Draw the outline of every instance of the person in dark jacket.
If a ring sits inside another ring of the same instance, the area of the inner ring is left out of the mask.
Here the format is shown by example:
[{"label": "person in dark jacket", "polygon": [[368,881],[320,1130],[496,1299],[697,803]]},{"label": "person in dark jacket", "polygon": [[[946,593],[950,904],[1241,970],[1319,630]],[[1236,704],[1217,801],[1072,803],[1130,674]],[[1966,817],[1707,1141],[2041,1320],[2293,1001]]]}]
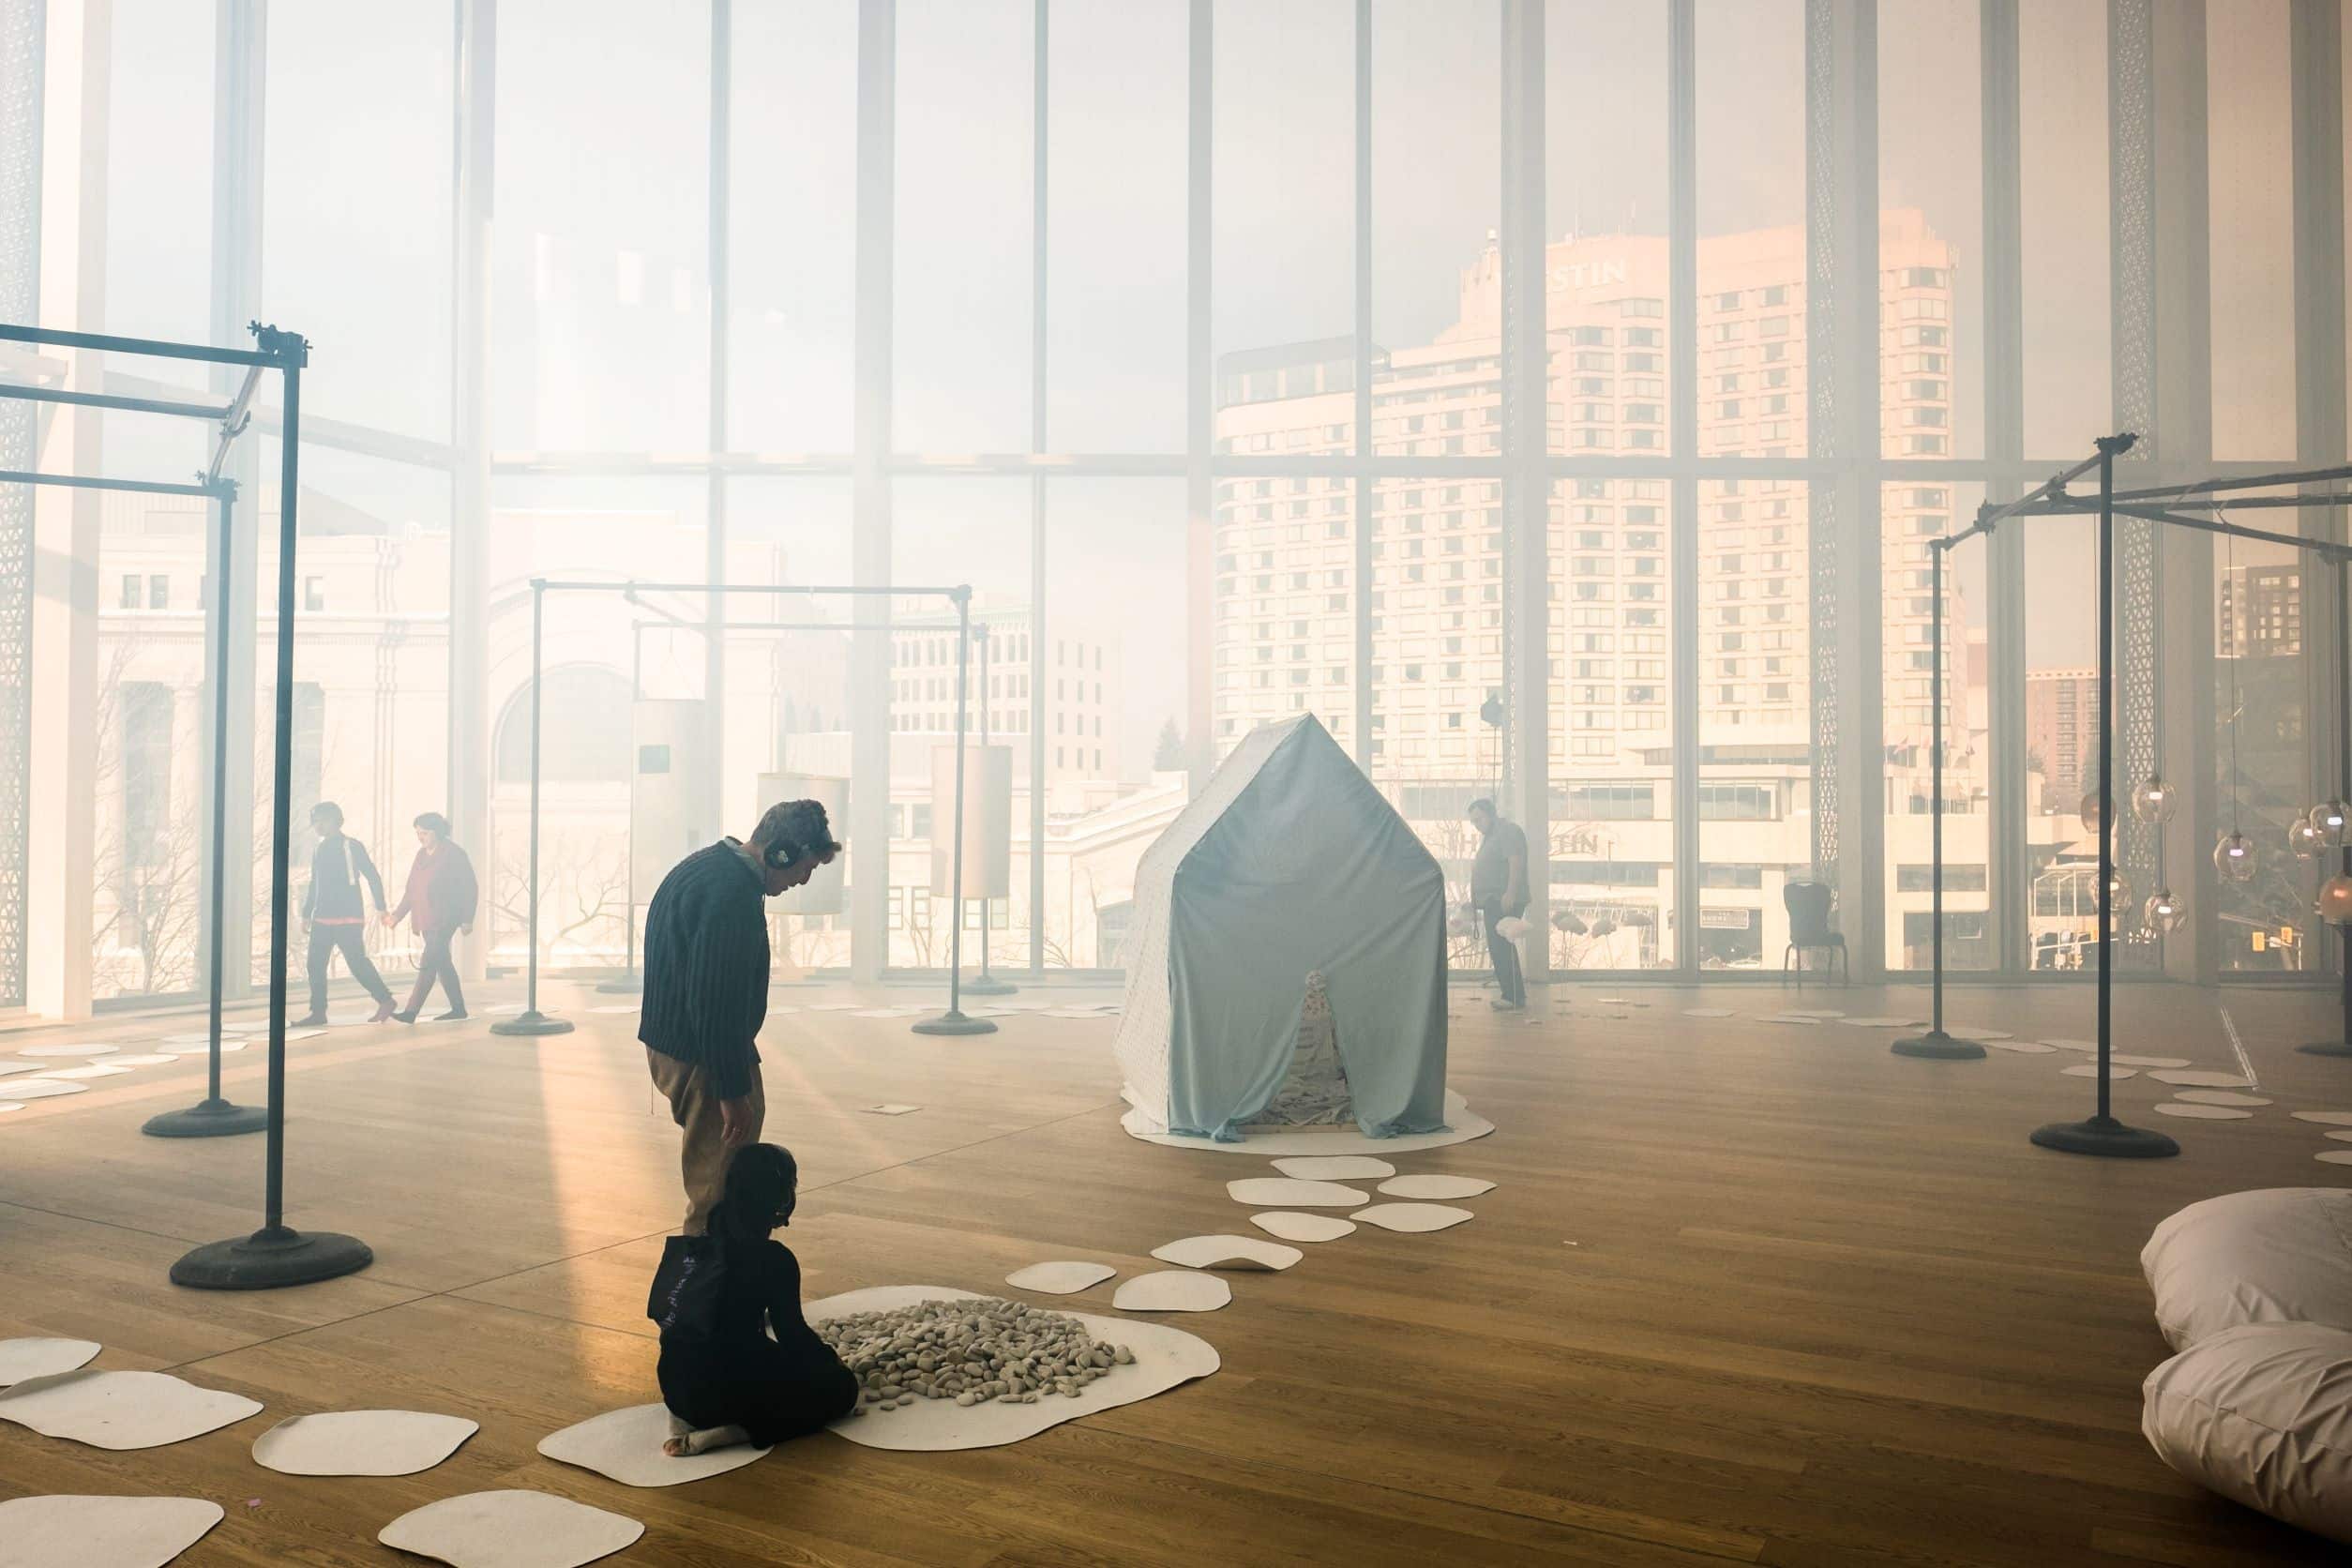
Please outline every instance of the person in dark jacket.
[{"label": "person in dark jacket", "polygon": [[800,1269],[793,1253],[771,1234],[788,1224],[796,1203],[797,1165],[788,1149],[756,1142],[735,1150],[727,1168],[723,1197],[711,1213],[709,1239],[717,1244],[722,1278],[708,1320],[663,1328],[656,1375],[672,1430],[663,1451],[674,1457],[745,1443],[764,1447],[812,1432],[845,1415],[860,1398],[858,1380],[806,1321],[802,1309]]},{"label": "person in dark jacket", "polygon": [[449,1007],[436,1021],[460,1020],[468,1018],[458,971],[451,955],[452,940],[461,932],[470,932],[478,899],[477,880],[466,853],[450,840],[448,821],[437,812],[425,812],[413,822],[421,847],[412,865],[400,905],[382,916],[385,929],[392,930],[406,916],[424,942],[415,984],[404,1008],[392,1015],[396,1021],[413,1025],[436,979],[442,984]]},{"label": "person in dark jacket", "polygon": [[838,852],[821,803],[803,799],[769,808],[747,843],[729,837],[687,856],[665,876],[648,907],[643,944],[643,984],[640,1033],[655,1085],[666,1098],[684,1135],[680,1165],[688,1203],[684,1233],[701,1234],[718,1195],[729,1152],[759,1138],[765,1109],[755,1039],[764,1021],[770,973],[769,936],[763,900],[804,884]]},{"label": "person in dark jacket", "polygon": [[296,1023],[300,1027],[325,1026],[329,967],[333,955],[339,949],[352,974],[379,1004],[371,1021],[384,1022],[396,1009],[389,990],[365,949],[366,912],[362,891],[363,882],[379,912],[386,907],[381,876],[363,845],[342,833],[343,811],[332,801],[321,801],[311,810],[310,822],[320,838],[300,911],[309,926],[309,1013]]}]

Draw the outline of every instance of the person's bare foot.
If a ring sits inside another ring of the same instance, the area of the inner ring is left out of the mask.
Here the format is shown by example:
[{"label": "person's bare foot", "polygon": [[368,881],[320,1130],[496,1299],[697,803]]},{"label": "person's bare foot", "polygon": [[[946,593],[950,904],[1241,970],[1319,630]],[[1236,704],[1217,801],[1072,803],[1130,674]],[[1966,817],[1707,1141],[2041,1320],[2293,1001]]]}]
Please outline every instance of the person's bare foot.
[{"label": "person's bare foot", "polygon": [[696,1430],[670,1437],[663,1444],[664,1455],[673,1457],[697,1455],[716,1449],[746,1444],[750,1440],[747,1432],[740,1425],[731,1425],[712,1428]]}]

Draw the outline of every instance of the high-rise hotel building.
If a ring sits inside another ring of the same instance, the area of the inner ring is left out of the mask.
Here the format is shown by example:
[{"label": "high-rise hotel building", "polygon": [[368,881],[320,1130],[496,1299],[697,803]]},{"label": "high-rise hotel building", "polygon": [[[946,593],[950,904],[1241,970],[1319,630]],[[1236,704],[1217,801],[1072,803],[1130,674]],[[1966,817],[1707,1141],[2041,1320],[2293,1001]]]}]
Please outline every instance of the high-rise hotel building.
[{"label": "high-rise hotel building", "polygon": [[[1703,812],[1786,825],[1766,852],[1775,878],[1805,861],[1811,678],[1806,485],[1800,478],[1704,480],[1698,487],[1698,625],[1679,628],[1670,620],[1668,484],[1664,478],[1566,477],[1554,482],[1549,516],[1551,763],[1554,833],[1602,821],[1614,862],[1591,885],[1659,900],[1666,896],[1672,659],[1697,659]],[[1502,686],[1503,536],[1498,479],[1380,478],[1369,500],[1372,731],[1362,749],[1375,776],[1436,842],[1467,789],[1494,786],[1498,743],[1479,708]],[[1223,478],[1217,487],[1213,715],[1219,756],[1255,726],[1311,710],[1352,749],[1357,507],[1346,476]],[[1660,235],[1570,237],[1547,248],[1549,450],[1565,459],[1667,457],[1667,243]],[[1795,226],[1703,237],[1698,249],[1698,457],[1803,458],[1808,448],[1804,231]],[[1370,449],[1380,458],[1495,456],[1500,437],[1500,257],[1491,246],[1462,273],[1458,319],[1426,345],[1375,352]],[[1882,214],[1882,431],[1888,458],[1951,456],[1952,255],[1915,209]],[[1343,339],[1230,354],[1219,363],[1218,450],[1268,456],[1347,453],[1354,397],[1351,345]],[[1953,526],[1952,485],[1925,479],[1882,490],[1885,738],[1896,769],[1909,750],[1923,769],[1932,715],[1928,538]],[[1947,584],[1947,719],[1967,735],[1960,604]],[[1555,895],[1575,898],[1574,846],[1554,843]],[[1763,875],[1715,878],[1762,905]],[[1653,890],[1641,886],[1642,866],[1661,867]]]}]

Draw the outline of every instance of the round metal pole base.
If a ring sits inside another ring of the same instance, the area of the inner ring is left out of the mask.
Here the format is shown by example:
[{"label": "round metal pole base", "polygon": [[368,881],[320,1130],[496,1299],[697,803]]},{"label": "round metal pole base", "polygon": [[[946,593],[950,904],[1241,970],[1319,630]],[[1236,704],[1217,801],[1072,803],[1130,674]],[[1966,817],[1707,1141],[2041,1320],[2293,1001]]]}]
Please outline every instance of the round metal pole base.
[{"label": "round metal pole base", "polygon": [[373,1254],[366,1244],[350,1236],[329,1232],[299,1232],[282,1226],[262,1229],[248,1237],[207,1244],[189,1252],[173,1265],[169,1276],[174,1284],[196,1289],[244,1290],[275,1289],[323,1281],[357,1272],[373,1262]]},{"label": "round metal pole base", "polygon": [[957,1009],[952,1009],[938,1018],[918,1022],[911,1026],[912,1033],[929,1035],[976,1035],[998,1032],[998,1025],[990,1019],[970,1018]]},{"label": "round metal pole base", "polygon": [[497,1036],[541,1036],[571,1033],[575,1027],[569,1020],[533,1010],[492,1024],[489,1032]]},{"label": "round metal pole base", "polygon": [[985,972],[977,978],[964,980],[960,988],[964,995],[1004,996],[1016,994],[1018,988],[1012,984]]},{"label": "round metal pole base", "polygon": [[2323,1057],[2352,1057],[2352,1041],[2325,1041],[2302,1044],[2296,1048],[2300,1053]]},{"label": "round metal pole base", "polygon": [[1986,1057],[1985,1048],[1979,1043],[1952,1036],[1940,1030],[1932,1029],[1918,1036],[1902,1038],[1892,1042],[1890,1048],[1892,1053],[1908,1057],[1937,1060],[1977,1060]]},{"label": "round metal pole base", "polygon": [[143,1135],[163,1138],[204,1138],[240,1135],[262,1131],[266,1127],[267,1114],[264,1108],[241,1106],[215,1097],[183,1109],[161,1113],[148,1120],[142,1127]]},{"label": "round metal pole base", "polygon": [[598,984],[595,988],[598,993],[617,995],[641,995],[644,988],[641,975],[633,973]]},{"label": "round metal pole base", "polygon": [[2082,1122],[2052,1123],[2034,1130],[2029,1140],[2038,1146],[2062,1152],[2117,1158],[2158,1158],[2178,1155],[2180,1148],[2172,1138],[2158,1132],[2132,1127],[2110,1117],[2095,1117]]}]

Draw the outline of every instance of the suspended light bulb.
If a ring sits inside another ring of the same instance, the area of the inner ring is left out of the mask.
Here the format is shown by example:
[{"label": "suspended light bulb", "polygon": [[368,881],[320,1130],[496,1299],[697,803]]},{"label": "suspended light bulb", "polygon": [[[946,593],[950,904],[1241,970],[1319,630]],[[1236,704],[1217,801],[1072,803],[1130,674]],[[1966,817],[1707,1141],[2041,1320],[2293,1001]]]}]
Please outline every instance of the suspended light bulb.
[{"label": "suspended light bulb", "polygon": [[2185,909],[2174,897],[2169,889],[2161,889],[2148,899],[2143,911],[2144,919],[2149,927],[2161,933],[2173,931],[2181,925],[2185,917]]},{"label": "suspended light bulb", "polygon": [[2132,814],[2135,820],[2145,824],[2161,825],[2173,820],[2178,808],[2178,793],[2160,776],[2152,775],[2134,789],[2130,805]]},{"label": "suspended light bulb", "polygon": [[2309,816],[2308,822],[2322,836],[2323,843],[2329,847],[2341,846],[2345,841],[2347,826],[2347,807],[2342,800],[2330,800],[2314,807]]},{"label": "suspended light bulb", "polygon": [[2129,908],[2132,900],[2132,888],[2120,869],[2111,872],[2107,887],[2108,908],[2119,912]]},{"label": "suspended light bulb", "polygon": [[2255,870],[2255,852],[2252,841],[2241,832],[2234,830],[2221,837],[2212,857],[2216,869],[2225,880],[2241,882],[2251,880]]},{"label": "suspended light bulb", "polygon": [[2299,818],[2289,824],[2286,835],[2288,848],[2298,859],[2308,861],[2316,858],[2327,847],[2325,834],[2307,818]]},{"label": "suspended light bulb", "polygon": [[2086,833],[2096,834],[2100,832],[2104,821],[2104,811],[2102,794],[2096,789],[2084,793],[2079,807],[2079,818]]},{"label": "suspended light bulb", "polygon": [[2316,912],[2326,921],[2337,924],[2352,924],[2352,877],[2337,875],[2328,878],[2321,886],[2316,901]]}]

